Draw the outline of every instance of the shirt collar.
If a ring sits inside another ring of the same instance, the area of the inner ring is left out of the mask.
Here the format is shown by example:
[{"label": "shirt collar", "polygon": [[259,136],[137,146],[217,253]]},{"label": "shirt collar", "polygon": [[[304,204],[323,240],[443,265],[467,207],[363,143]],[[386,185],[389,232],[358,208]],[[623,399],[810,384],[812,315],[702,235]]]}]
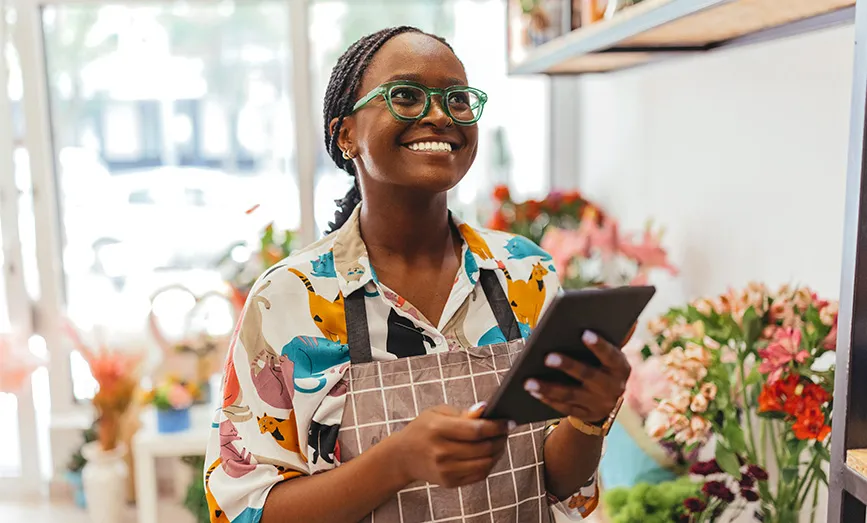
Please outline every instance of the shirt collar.
[{"label": "shirt collar", "polygon": [[[370,264],[367,250],[360,233],[360,215],[361,203],[354,210],[343,226],[335,234],[335,239],[332,247],[339,289],[345,297],[372,281],[378,282],[375,272]],[[471,227],[451,212],[450,217],[463,240],[465,257],[462,261],[462,269],[474,272],[474,269],[496,270],[501,268],[499,261],[494,258],[490,248],[480,232]],[[472,267],[473,261],[476,267]]]}]

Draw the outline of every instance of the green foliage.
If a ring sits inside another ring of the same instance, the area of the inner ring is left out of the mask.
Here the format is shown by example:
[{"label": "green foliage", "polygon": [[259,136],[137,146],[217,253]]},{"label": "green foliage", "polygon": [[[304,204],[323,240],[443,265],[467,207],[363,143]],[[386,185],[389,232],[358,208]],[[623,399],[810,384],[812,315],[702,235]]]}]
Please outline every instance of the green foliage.
[{"label": "green foliage", "polygon": [[621,487],[608,490],[603,495],[603,501],[606,513],[613,523],[668,523],[678,520],[679,516],[685,514],[683,503],[687,498],[699,496],[700,492],[700,485],[691,481],[687,475],[676,480],[654,484],[641,483],[629,488]]},{"label": "green foliage", "polygon": [[209,523],[209,512],[207,503],[204,483],[202,474],[204,469],[205,456],[188,456],[183,458],[183,461],[189,465],[195,472],[188,488],[184,501],[184,506],[195,518],[198,523]]},{"label": "green foliage", "polygon": [[83,443],[71,456],[67,464],[67,469],[71,472],[76,473],[81,471],[87,463],[87,461],[82,454],[82,447],[86,444],[97,440],[98,436],[95,422],[90,428],[86,429],[82,432],[83,438]]}]

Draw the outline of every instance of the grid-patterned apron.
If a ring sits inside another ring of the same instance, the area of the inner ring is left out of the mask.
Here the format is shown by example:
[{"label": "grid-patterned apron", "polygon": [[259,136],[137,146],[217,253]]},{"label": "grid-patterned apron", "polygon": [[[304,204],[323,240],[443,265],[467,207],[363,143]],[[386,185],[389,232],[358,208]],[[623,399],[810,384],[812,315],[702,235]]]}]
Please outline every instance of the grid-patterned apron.
[{"label": "grid-patterned apron", "polygon": [[[345,299],[346,315],[351,363],[346,404],[339,434],[340,460],[346,462],[408,424],[424,410],[443,403],[462,409],[491,398],[523,345],[518,326],[502,287],[493,271],[481,270],[480,281],[499,326],[509,342],[473,348],[466,351],[443,352],[380,362],[372,361],[363,291],[357,291]],[[372,523],[462,522],[481,523],[549,523],[550,515],[545,495],[542,451],[545,423],[519,426],[509,435],[505,452],[486,480],[459,488],[445,488],[424,482],[411,484],[361,521]]]}]

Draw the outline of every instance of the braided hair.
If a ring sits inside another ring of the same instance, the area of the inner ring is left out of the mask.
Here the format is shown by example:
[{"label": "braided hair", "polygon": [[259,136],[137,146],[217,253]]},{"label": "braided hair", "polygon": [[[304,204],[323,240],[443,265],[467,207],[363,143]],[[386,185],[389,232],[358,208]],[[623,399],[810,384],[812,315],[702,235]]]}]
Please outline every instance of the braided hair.
[{"label": "braided hair", "polygon": [[[363,75],[376,52],[391,38],[404,33],[419,33],[432,37],[444,44],[453,52],[452,47],[442,38],[425,32],[410,26],[400,26],[381,30],[361,38],[353,44],[341,55],[332,71],[325,95],[323,109],[325,147],[335,164],[354,178],[353,185],[344,198],[335,201],[338,207],[334,222],[329,224],[330,229],[329,233],[337,230],[345,223],[362,198],[353,162],[343,158],[343,153],[338,144],[338,138],[345,117],[349,115],[358,95],[357,91]],[[337,122],[332,131],[329,124],[336,118]]]}]

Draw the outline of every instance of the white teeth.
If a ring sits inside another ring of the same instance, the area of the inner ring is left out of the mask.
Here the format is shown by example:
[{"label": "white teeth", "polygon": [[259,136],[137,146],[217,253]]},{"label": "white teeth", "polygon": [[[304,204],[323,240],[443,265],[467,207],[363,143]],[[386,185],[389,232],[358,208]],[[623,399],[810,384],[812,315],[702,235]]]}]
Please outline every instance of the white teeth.
[{"label": "white teeth", "polygon": [[414,151],[437,151],[448,152],[452,151],[452,144],[445,142],[417,142],[409,145],[408,148]]}]

